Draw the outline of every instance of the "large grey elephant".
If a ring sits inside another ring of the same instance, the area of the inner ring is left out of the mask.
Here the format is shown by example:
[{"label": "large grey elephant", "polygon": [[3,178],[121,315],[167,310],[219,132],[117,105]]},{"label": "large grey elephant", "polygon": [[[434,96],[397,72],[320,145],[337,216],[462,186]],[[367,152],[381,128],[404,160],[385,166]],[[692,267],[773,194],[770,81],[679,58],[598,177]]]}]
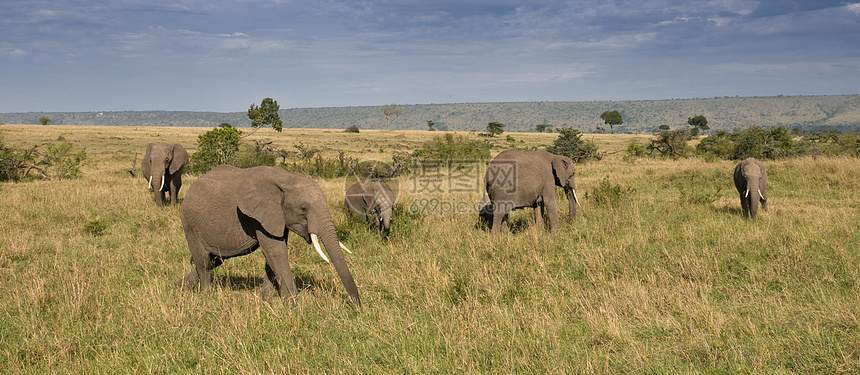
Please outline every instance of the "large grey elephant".
[{"label": "large grey elephant", "polygon": [[179,144],[170,144],[163,142],[151,143],[148,146],[142,162],[142,170],[144,177],[149,181],[149,188],[153,193],[155,202],[159,207],[163,207],[165,199],[165,194],[169,192],[170,196],[170,203],[174,204],[178,203],[178,194],[182,183],[181,178],[188,155],[185,149]]},{"label": "large grey elephant", "polygon": [[739,162],[734,170],[734,183],[739,193],[744,216],[752,218],[756,217],[758,210],[758,203],[761,202],[762,209],[767,213],[767,194],[766,190],[767,182],[767,174],[764,165],[759,161],[751,157]]},{"label": "large grey elephant", "polygon": [[376,228],[378,234],[383,234],[390,231],[390,226],[395,197],[393,190],[389,185],[378,181],[358,181],[352,185],[346,190],[345,197],[345,205],[355,214],[367,222],[376,216]]},{"label": "large grey elephant", "polygon": [[543,150],[529,152],[513,149],[501,152],[490,162],[485,177],[486,196],[481,208],[481,216],[488,220],[492,218],[490,229],[495,233],[501,230],[508,230],[507,225],[502,225],[507,219],[508,213],[513,210],[525,207],[534,207],[535,222],[540,229],[544,227],[544,215],[548,216],[551,231],[556,231],[559,226],[559,220],[555,187],[563,187],[568,200],[570,217],[574,220],[577,211],[578,199],[576,195],[574,178],[575,168],[573,161],[567,157],[553,154]]},{"label": "large grey elephant", "polygon": [[[187,192],[180,210],[180,216],[194,266],[177,284],[188,291],[199,285],[202,291],[211,284],[211,271],[226,259],[248,254],[260,248],[264,254],[266,275],[262,290],[263,300],[267,299],[276,289],[287,303],[292,303],[298,292],[289,263],[287,243],[288,232],[293,232],[308,243],[312,243],[321,257],[333,264],[354,305],[360,306],[359,294],[341,249],[350,251],[340,243],[328,209],[327,201],[320,186],[303,174],[285,171],[281,168],[264,166],[244,169],[222,164],[208,172],[195,181]],[[328,258],[322,251],[319,244],[321,240],[328,254]]]}]

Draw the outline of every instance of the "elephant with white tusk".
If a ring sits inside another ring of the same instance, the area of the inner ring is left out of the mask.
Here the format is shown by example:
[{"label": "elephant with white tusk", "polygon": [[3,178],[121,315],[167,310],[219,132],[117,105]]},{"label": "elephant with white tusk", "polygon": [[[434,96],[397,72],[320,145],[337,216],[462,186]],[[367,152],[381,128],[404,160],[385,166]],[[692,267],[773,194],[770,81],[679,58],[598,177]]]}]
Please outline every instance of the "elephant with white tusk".
[{"label": "elephant with white tusk", "polygon": [[[180,209],[180,217],[195,268],[176,283],[189,291],[199,284],[202,291],[211,283],[211,271],[226,259],[251,253],[259,248],[264,253],[266,275],[262,290],[263,299],[267,299],[274,290],[278,291],[286,303],[291,303],[298,293],[290,266],[287,247],[287,236],[291,231],[312,245],[322,258],[333,265],[354,305],[361,306],[358,291],[341,250],[350,252],[339,240],[328,209],[328,203],[320,186],[303,174],[289,172],[277,167],[257,167],[244,169],[222,164],[208,172],[195,181],[189,189]],[[321,249],[320,242],[324,245],[328,256]]]},{"label": "elephant with white tusk", "polygon": [[188,155],[185,149],[179,144],[170,144],[163,142],[157,143],[150,143],[147,148],[146,152],[142,161],[142,171],[144,176],[148,181],[148,187],[153,192],[154,200],[159,207],[163,207],[165,199],[165,194],[169,192],[170,200],[171,204],[178,204],[178,194],[182,183],[181,178]]},{"label": "elephant with white tusk", "polygon": [[767,194],[766,190],[767,182],[767,174],[764,165],[759,161],[750,157],[740,162],[734,169],[734,183],[739,193],[744,216],[751,218],[756,218],[758,209],[758,203],[761,202],[762,209],[767,213]]}]

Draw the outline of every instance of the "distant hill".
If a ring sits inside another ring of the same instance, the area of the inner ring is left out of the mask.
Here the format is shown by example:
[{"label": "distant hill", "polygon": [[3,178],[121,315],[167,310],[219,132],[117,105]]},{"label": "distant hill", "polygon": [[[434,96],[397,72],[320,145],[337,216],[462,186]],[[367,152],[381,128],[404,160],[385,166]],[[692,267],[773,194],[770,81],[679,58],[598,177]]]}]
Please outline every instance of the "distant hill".
[{"label": "distant hill", "polygon": [[[650,133],[663,124],[675,127],[686,127],[687,117],[705,115],[712,130],[734,130],[757,124],[765,128],[779,126],[809,130],[824,128],[847,130],[860,129],[860,95],[835,95],[829,96],[727,97],[703,99],[680,99],[636,101],[552,102],[472,103],[401,105],[404,113],[392,123],[392,129],[407,130],[426,130],[426,120],[433,120],[437,130],[484,131],[487,123],[495,121],[506,124],[505,131],[535,131],[535,124],[550,124],[556,127],[573,127],[587,133],[594,132],[599,127],[610,130],[598,117],[604,111],[619,110],[625,123],[615,127],[615,133]],[[247,127],[251,123],[244,112],[221,113],[216,112],[164,111],[118,111],[114,112],[37,112],[0,114],[0,121],[11,124],[41,124],[38,120],[41,116],[49,117],[54,125],[164,126],[189,126],[212,127],[225,122],[241,127]],[[340,129],[355,125],[362,129],[384,129],[386,125],[380,106],[281,109],[280,114],[286,128],[317,128]]]}]

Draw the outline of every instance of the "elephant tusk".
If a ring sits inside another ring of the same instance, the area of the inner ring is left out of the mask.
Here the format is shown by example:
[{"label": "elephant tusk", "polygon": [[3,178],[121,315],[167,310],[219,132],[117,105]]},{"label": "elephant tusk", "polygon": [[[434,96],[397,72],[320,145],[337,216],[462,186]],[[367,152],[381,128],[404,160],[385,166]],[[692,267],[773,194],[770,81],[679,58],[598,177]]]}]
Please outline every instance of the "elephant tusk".
[{"label": "elephant tusk", "polygon": [[572,189],[572,193],[575,201],[578,207],[581,207],[581,205],[579,201],[577,195],[576,197],[576,193],[575,189]]},{"label": "elephant tusk", "polygon": [[165,177],[167,176],[163,175],[161,181],[161,185],[158,191],[162,191],[164,187],[165,179]]},{"label": "elephant tusk", "polygon": [[319,243],[318,237],[315,233],[311,233],[310,236],[313,244],[316,250],[323,260],[329,263],[331,263],[327,256],[324,254]]},{"label": "elephant tusk", "polygon": [[339,243],[340,247],[345,251],[350,254],[353,254],[345,245],[340,242]]},{"label": "elephant tusk", "polygon": [[748,197],[749,193],[749,189],[747,189],[745,193],[745,198]]},{"label": "elephant tusk", "polygon": [[761,200],[765,200],[765,197],[764,199],[763,195],[759,189],[758,192],[758,193],[761,198]]},{"label": "elephant tusk", "polygon": [[150,176],[148,185],[148,189],[151,190],[152,190],[152,176]]}]

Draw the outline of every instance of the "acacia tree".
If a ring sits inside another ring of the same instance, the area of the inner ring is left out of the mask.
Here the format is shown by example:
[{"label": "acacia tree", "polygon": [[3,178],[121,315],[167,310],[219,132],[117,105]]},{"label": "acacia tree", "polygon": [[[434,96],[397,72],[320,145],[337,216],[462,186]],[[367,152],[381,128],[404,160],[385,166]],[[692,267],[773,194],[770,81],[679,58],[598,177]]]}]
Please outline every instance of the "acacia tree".
[{"label": "acacia tree", "polygon": [[604,122],[604,123],[609,125],[611,133],[614,134],[614,130],[613,126],[623,124],[622,115],[616,110],[611,111],[606,111],[601,114],[600,117]]},{"label": "acacia tree", "polygon": [[248,111],[248,116],[251,121],[251,125],[254,129],[249,135],[254,133],[260,128],[266,126],[271,126],[276,132],[281,132],[283,128],[283,122],[278,114],[279,106],[277,102],[271,98],[266,98],[262,100],[260,107],[252,104]]},{"label": "acacia tree", "polygon": [[38,119],[42,124],[43,125],[47,125],[51,122],[51,118],[47,116],[42,116]]},{"label": "acacia tree", "polygon": [[384,114],[387,124],[387,130],[391,131],[391,122],[398,117],[403,114],[403,109],[395,104],[388,105],[384,105],[381,109]]},{"label": "acacia tree", "polygon": [[707,124],[708,122],[704,115],[698,115],[688,119],[688,124],[692,127],[691,131],[693,136],[698,135],[698,130],[704,131],[709,129]]},{"label": "acacia tree", "polygon": [[487,134],[491,137],[502,134],[505,124],[497,122],[489,122],[486,128]]}]

